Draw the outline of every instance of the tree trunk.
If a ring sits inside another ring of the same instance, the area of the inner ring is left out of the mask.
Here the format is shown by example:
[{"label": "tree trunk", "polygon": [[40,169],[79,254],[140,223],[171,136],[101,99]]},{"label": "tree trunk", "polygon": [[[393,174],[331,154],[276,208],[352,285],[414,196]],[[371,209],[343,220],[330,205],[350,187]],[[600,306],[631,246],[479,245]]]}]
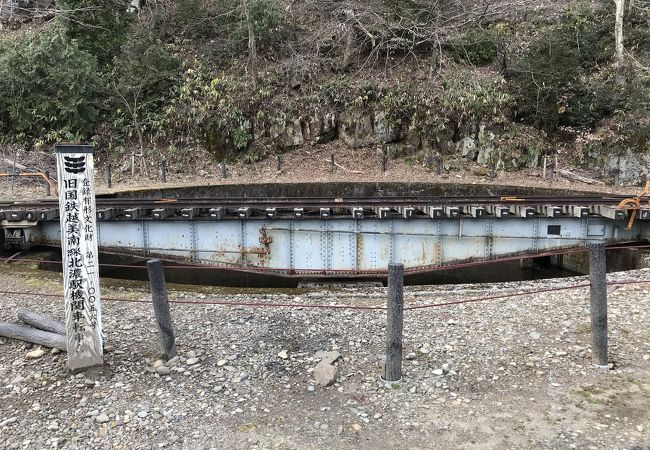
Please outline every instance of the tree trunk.
[{"label": "tree trunk", "polygon": [[616,6],[615,21],[615,66],[618,72],[617,77],[617,81],[620,85],[624,83],[624,78],[622,72],[624,64],[624,59],[623,24],[625,8],[625,0],[614,0]]},{"label": "tree trunk", "polygon": [[257,54],[255,33],[254,29],[252,16],[250,6],[250,0],[243,0],[243,8],[247,27],[248,37],[249,69],[251,73],[254,87],[258,86],[257,85]]},{"label": "tree trunk", "polygon": [[344,49],[343,60],[341,64],[341,69],[346,70],[350,63],[350,57],[351,59],[353,49],[352,48],[354,41],[354,30],[352,26],[347,27],[346,39],[346,43]]}]

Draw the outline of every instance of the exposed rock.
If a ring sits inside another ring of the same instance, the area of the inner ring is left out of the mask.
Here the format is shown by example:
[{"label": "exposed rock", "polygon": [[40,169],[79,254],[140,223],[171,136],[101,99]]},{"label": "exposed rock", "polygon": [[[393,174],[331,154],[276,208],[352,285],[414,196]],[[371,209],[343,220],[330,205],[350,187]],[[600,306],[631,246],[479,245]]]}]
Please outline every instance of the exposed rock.
[{"label": "exposed rock", "polygon": [[340,119],[339,128],[339,137],[348,147],[355,148],[365,146],[372,144],[375,140],[372,123],[372,117],[368,114],[348,112],[342,115]]},{"label": "exposed rock", "polygon": [[606,176],[607,175],[618,173],[618,178],[620,183],[635,184],[644,183],[650,176],[650,154],[641,152],[639,153],[628,150],[617,155],[612,153],[597,158],[606,160],[604,166]]},{"label": "exposed rock", "polygon": [[457,143],[457,150],[461,156],[467,158],[468,160],[472,160],[476,159],[478,153],[477,151],[477,147],[476,143],[474,139],[470,137],[465,137]]},{"label": "exposed rock", "polygon": [[308,118],[304,128],[303,129],[303,135],[305,140],[309,140],[315,143],[320,144],[328,142],[336,138],[337,124],[336,116],[334,113],[330,113],[323,116],[315,116]]},{"label": "exposed rock", "polygon": [[381,143],[389,143],[394,142],[400,139],[400,129],[390,124],[390,122],[385,112],[378,111],[374,113],[374,136],[377,141]]}]

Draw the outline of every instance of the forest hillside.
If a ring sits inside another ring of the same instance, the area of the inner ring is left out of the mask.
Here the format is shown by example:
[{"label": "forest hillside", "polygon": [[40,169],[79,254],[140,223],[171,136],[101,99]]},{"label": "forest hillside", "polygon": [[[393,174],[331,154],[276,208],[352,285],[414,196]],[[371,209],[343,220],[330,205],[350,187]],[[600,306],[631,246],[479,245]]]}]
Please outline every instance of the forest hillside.
[{"label": "forest hillside", "polygon": [[508,170],[540,166],[543,156],[561,153],[573,166],[589,168],[606,180],[617,174],[623,182],[642,183],[650,172],[650,0],[569,1],[471,0],[154,0],[1,0],[0,61],[0,145],[6,150],[28,152],[62,141],[87,141],[96,144],[100,163],[126,160],[135,151],[152,164],[164,158],[185,168],[199,150],[217,161],[225,159],[252,162],[303,146],[338,141],[352,152],[371,146],[390,157],[420,161],[432,155],[464,157],[484,166]]}]

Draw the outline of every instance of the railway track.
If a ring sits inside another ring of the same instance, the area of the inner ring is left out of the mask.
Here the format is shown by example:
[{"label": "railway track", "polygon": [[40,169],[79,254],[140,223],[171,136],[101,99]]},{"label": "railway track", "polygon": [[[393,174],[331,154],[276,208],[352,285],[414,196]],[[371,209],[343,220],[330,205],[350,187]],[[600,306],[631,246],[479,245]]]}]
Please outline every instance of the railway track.
[{"label": "railway track", "polygon": [[[482,196],[478,197],[458,196],[435,197],[431,196],[351,197],[239,197],[129,199],[97,197],[96,201],[99,220],[168,219],[210,219],[264,217],[268,218],[285,217],[350,217],[355,218],[374,217],[385,218],[399,216],[406,218],[454,218],[466,216],[481,217],[493,215],[497,217],[533,217],[538,216],[555,217],[566,215],[577,217],[597,215],[614,219],[625,219],[625,211],[618,208],[620,202],[631,197],[622,195],[600,196]],[[0,202],[0,219],[13,221],[22,220],[53,220],[59,217],[58,200],[47,199],[35,201]],[[650,209],[642,209],[638,219],[650,219]]]}]

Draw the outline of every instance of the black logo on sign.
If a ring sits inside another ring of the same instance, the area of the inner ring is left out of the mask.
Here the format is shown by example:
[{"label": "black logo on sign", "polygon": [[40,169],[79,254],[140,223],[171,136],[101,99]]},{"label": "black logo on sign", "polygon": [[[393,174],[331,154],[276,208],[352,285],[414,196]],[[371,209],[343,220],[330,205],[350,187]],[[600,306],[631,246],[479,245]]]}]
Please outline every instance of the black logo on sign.
[{"label": "black logo on sign", "polygon": [[77,158],[65,156],[64,159],[64,166],[66,172],[75,174],[85,172],[85,156],[77,157]]}]

